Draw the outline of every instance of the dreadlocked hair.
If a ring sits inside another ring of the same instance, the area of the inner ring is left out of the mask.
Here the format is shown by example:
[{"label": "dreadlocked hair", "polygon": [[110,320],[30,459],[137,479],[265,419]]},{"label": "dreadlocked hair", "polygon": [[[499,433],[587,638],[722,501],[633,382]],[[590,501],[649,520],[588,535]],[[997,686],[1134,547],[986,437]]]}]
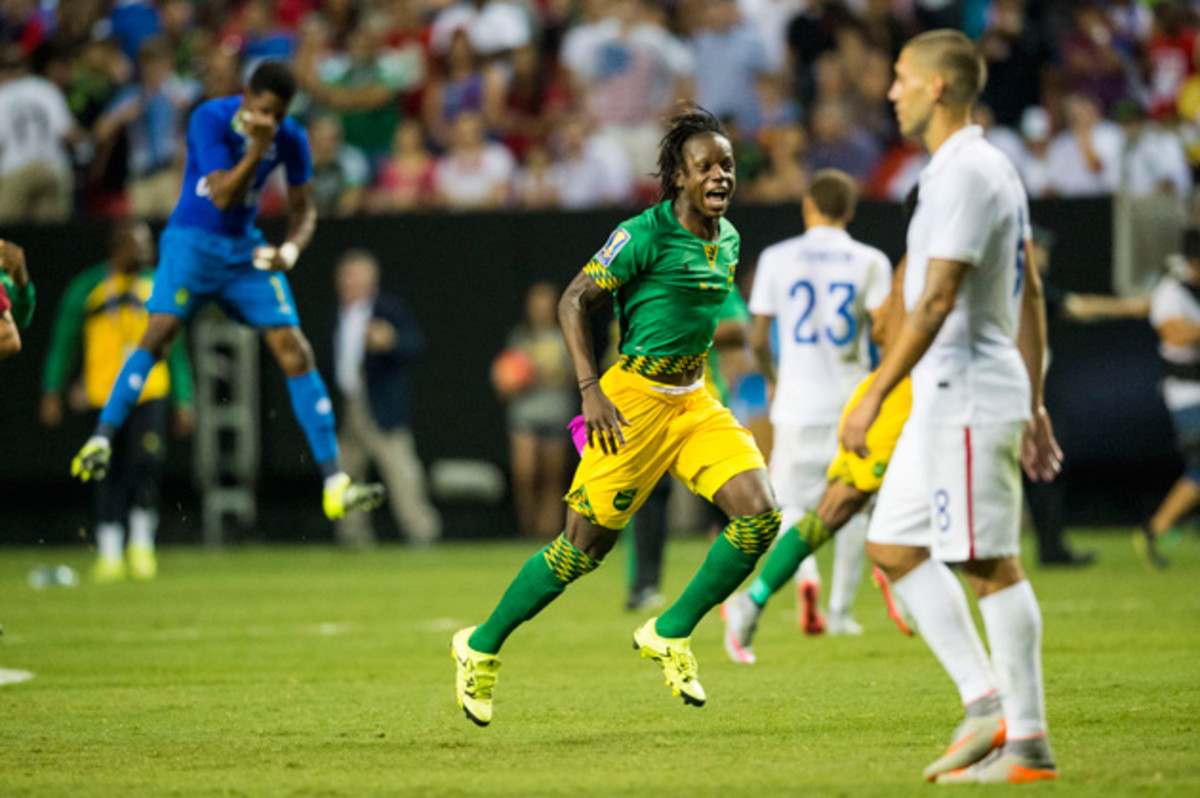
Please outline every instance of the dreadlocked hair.
[{"label": "dreadlocked hair", "polygon": [[720,121],[709,111],[697,105],[688,103],[670,121],[670,128],[660,141],[658,160],[658,170],[654,176],[660,180],[659,201],[673,201],[679,192],[674,179],[676,172],[684,169],[683,149],[686,142],[695,135],[708,133],[728,136]]}]

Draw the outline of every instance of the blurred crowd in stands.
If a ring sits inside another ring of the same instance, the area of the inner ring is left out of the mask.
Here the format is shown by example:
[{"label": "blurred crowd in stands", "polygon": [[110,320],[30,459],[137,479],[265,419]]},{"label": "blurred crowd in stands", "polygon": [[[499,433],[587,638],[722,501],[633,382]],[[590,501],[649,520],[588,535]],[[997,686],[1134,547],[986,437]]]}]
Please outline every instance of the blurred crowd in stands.
[{"label": "blurred crowd in stands", "polygon": [[[681,98],[692,98],[724,119],[737,145],[740,202],[795,202],[803,195],[809,173],[837,166],[859,178],[868,197],[900,199],[913,184],[926,156],[899,138],[887,96],[894,57],[910,35],[932,27],[957,27],[977,39],[991,72],[978,120],[1018,166],[1033,196],[1191,193],[1193,172],[1200,164],[1200,2],[1105,0],[356,0],[0,0],[0,222],[65,219],[74,215],[165,217],[178,195],[189,111],[209,98],[237,93],[246,73],[262,58],[289,59],[303,89],[291,111],[309,126],[318,207],[325,216],[441,208],[584,208],[649,202],[655,195],[654,158],[663,120]],[[263,213],[282,210],[282,190],[264,198]]]}]

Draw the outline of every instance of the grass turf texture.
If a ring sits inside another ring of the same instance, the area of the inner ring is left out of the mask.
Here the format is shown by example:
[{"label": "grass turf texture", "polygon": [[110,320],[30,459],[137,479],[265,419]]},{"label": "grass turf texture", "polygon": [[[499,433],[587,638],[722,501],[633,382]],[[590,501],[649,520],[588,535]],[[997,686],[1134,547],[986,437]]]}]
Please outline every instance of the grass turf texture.
[{"label": "grass turf texture", "polygon": [[[867,633],[860,638],[803,639],[795,627],[792,596],[782,592],[768,610],[757,642],[758,666],[734,666],[723,655],[719,617],[706,617],[693,639],[710,703],[697,710],[670,696],[656,667],[636,657],[629,639],[641,616],[624,613],[622,552],[514,635],[504,653],[493,726],[477,729],[454,704],[450,635],[459,626],[479,622],[535,545],[493,544],[363,553],[317,548],[166,550],[156,583],[31,590],[24,580],[32,566],[62,561],[86,572],[90,554],[81,550],[0,550],[0,668],[33,670],[34,680],[0,688],[0,794],[464,794],[908,794],[938,789],[921,783],[920,772],[944,747],[960,713],[954,688],[922,642],[896,633],[867,577],[855,610]],[[1084,571],[1031,570],[1045,616],[1047,701],[1061,781],[1027,788],[1063,794],[1119,794],[1153,788],[1176,793],[1200,794],[1199,543],[1189,536],[1173,553],[1171,571],[1151,574],[1134,558],[1127,534],[1076,534],[1077,545],[1100,550],[1100,564]],[[665,588],[673,598],[703,558],[706,544],[690,539],[669,546]]]}]

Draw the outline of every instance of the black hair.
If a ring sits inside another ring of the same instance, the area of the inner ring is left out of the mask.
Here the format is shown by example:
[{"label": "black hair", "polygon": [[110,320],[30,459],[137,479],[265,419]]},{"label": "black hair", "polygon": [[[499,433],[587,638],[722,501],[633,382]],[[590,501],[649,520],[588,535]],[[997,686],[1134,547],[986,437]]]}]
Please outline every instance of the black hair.
[{"label": "black hair", "polygon": [[259,64],[254,70],[250,78],[248,86],[251,93],[255,94],[268,91],[276,95],[286,103],[290,103],[297,90],[297,80],[291,68],[285,62],[274,60],[267,60]]},{"label": "black hair", "polygon": [[658,171],[654,176],[660,180],[659,198],[663,201],[675,200],[680,190],[675,184],[675,173],[684,169],[683,148],[686,142],[695,135],[712,134],[728,137],[723,125],[711,112],[695,104],[688,104],[675,116],[670,120],[670,128],[660,141],[658,160]]}]

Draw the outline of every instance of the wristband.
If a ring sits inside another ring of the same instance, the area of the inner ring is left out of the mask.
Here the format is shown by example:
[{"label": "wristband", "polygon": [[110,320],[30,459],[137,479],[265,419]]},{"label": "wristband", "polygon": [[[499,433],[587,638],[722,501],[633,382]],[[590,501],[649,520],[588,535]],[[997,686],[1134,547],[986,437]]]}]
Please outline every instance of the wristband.
[{"label": "wristband", "polygon": [[599,378],[586,378],[579,383],[579,389],[581,392],[586,390],[591,387],[599,383]]}]

